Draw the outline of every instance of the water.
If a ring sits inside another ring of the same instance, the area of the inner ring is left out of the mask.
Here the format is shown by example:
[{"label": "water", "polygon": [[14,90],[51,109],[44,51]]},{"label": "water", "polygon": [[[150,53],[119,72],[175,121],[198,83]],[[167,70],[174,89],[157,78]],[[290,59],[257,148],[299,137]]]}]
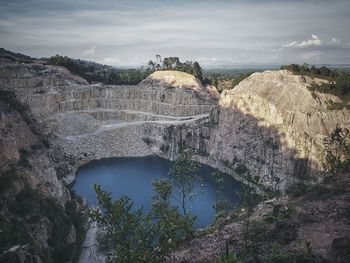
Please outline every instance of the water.
[{"label": "water", "polygon": [[[134,207],[143,207],[145,211],[149,211],[152,201],[153,192],[152,185],[152,181],[159,179],[170,179],[169,171],[171,166],[171,162],[156,156],[149,156],[145,157],[121,158],[112,158],[97,160],[91,162],[79,168],[77,172],[77,177],[73,187],[77,194],[85,198],[90,206],[97,204],[96,196],[92,186],[95,184],[100,184],[103,190],[112,193],[112,198],[116,199],[123,195],[129,196],[134,203]],[[214,221],[215,213],[214,207],[216,199],[216,193],[215,181],[211,174],[217,170],[203,164],[199,172],[204,181],[204,186],[196,185],[195,192],[202,192],[189,202],[187,206],[189,212],[194,215],[197,215],[197,227],[207,226]],[[224,198],[229,201],[232,205],[238,204],[239,200],[236,192],[241,190],[241,184],[235,180],[230,176],[225,174],[222,193]],[[180,205],[173,197],[171,201],[174,205]]]}]

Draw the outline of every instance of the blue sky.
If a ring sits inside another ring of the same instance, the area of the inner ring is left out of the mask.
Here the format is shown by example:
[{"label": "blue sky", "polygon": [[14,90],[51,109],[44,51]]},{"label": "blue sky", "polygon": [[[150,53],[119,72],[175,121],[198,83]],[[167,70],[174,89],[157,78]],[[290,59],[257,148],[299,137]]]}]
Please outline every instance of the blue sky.
[{"label": "blue sky", "polygon": [[196,60],[205,66],[253,64],[265,64],[308,63],[312,64],[331,63],[350,63],[350,0],[325,1],[321,0],[244,0],[188,1],[151,0],[147,1],[123,0],[108,1],[104,0],[24,0],[0,0],[0,47],[38,57],[58,54],[95,61],[106,64],[124,66],[136,66],[145,64],[157,54],[163,56],[178,56],[182,60]]}]

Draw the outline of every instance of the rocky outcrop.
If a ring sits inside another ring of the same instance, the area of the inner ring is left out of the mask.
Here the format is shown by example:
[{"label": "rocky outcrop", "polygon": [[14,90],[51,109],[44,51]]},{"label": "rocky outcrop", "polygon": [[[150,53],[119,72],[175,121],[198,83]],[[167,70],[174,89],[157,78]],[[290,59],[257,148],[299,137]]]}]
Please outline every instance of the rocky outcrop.
[{"label": "rocky outcrop", "polygon": [[194,91],[198,96],[209,99],[219,99],[220,95],[216,88],[210,85],[203,85],[199,79],[190,74],[183,72],[171,70],[165,70],[161,71],[157,71],[152,74],[140,83],[143,85],[147,85],[153,87],[169,87],[177,89],[182,89]]},{"label": "rocky outcrop", "polygon": [[16,187],[18,192],[26,185],[39,190],[44,196],[53,197],[63,204],[70,198],[68,191],[57,177],[56,171],[50,156],[50,151],[46,149],[40,137],[36,136],[19,113],[6,103],[0,99],[0,146],[1,150],[0,155],[1,167],[0,172],[2,173],[10,169],[19,163],[21,167],[21,184]]},{"label": "rocky outcrop", "polygon": [[335,96],[310,91],[307,87],[315,82],[319,82],[323,80],[315,80],[308,77],[294,75],[290,72],[282,70],[280,71],[268,71],[261,73],[255,73],[243,81],[232,90],[224,91],[219,102],[220,111],[218,127],[211,138],[209,155],[218,160],[224,160],[226,164],[237,167],[237,162],[247,167],[253,175],[261,176],[267,185],[277,181],[283,189],[288,184],[299,178],[315,174],[321,170],[321,164],[323,160],[323,138],[331,133],[337,125],[350,129],[350,112],[346,110],[327,110],[329,100],[335,101],[340,100]]},{"label": "rocky outcrop", "polygon": [[[38,64],[0,64],[0,86],[1,94],[14,94],[17,99],[29,108],[21,114],[9,106],[9,102],[0,102],[0,154],[1,168],[5,170],[15,163],[21,162],[31,168],[24,169],[25,183],[41,191],[42,195],[54,197],[63,204],[70,196],[62,183],[62,177],[68,185],[74,180],[75,169],[90,160],[108,157],[158,155],[171,160],[175,159],[181,146],[194,149],[198,160],[241,179],[248,171],[251,175],[260,177],[264,184],[276,190],[284,190],[295,181],[306,176],[313,176],[318,180],[322,159],[322,140],[338,125],[350,129],[350,114],[348,110],[331,111],[326,108],[330,100],[337,101],[338,97],[309,91],[307,87],[312,83],[323,81],[295,75],[287,71],[269,71],[253,74],[233,89],[222,93],[219,100],[217,91],[212,87],[204,86],[197,80],[182,73],[165,71],[155,73],[137,86],[112,86],[97,84],[91,85],[63,68]],[[34,120],[41,128],[39,133],[30,126]],[[44,147],[43,138],[48,139],[45,143],[51,146],[50,150]],[[17,185],[17,192],[25,186]],[[47,223],[42,222],[44,230]]]},{"label": "rocky outcrop", "polygon": [[29,87],[33,89],[34,88],[35,92],[41,92],[41,87],[58,86],[76,84],[88,84],[87,81],[71,73],[65,68],[33,63],[29,64],[7,63],[0,63],[0,89],[5,90],[21,89],[23,88],[25,89]]},{"label": "rocky outcrop", "polygon": [[[311,83],[324,81],[291,74],[287,71],[269,71],[253,74],[233,89],[222,93],[218,101],[217,93],[204,86],[192,76],[182,72],[162,71],[154,73],[137,86],[123,86],[87,85],[76,77],[68,75],[64,81],[38,87],[36,81],[28,83],[27,79],[50,78],[52,70],[56,79],[60,79],[61,68],[34,65],[27,73],[20,67],[19,73],[11,73],[17,82],[16,95],[29,107],[36,118],[44,123],[53,145],[63,150],[66,159],[74,160],[67,167],[60,169],[71,176],[76,167],[90,160],[114,156],[140,156],[155,153],[165,158],[174,159],[182,146],[193,148],[197,153],[196,159],[238,177],[249,171],[252,175],[261,177],[266,185],[284,190],[288,185],[301,178],[310,175],[316,175],[321,168],[322,157],[322,140],[338,125],[349,128],[349,114],[347,110],[333,111],[327,110],[328,100],[337,101],[335,96],[308,91],[308,87]],[[1,79],[1,86],[8,89],[12,87],[6,79]],[[6,66],[5,72],[12,67]]]}]

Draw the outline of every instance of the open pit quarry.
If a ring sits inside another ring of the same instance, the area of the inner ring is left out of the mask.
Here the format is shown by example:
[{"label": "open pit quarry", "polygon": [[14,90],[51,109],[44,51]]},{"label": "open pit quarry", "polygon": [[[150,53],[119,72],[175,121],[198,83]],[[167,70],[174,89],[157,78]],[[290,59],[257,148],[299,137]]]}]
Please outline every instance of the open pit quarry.
[{"label": "open pit quarry", "polygon": [[28,106],[35,119],[42,125],[45,134],[49,136],[50,145],[63,153],[63,160],[71,160],[58,165],[67,184],[73,181],[76,168],[90,160],[111,157],[157,155],[171,160],[175,159],[181,146],[194,149],[198,160],[240,179],[239,170],[249,171],[252,175],[261,177],[263,183],[270,187],[277,187],[282,190],[292,183],[304,176],[318,176],[323,158],[322,149],[322,139],[331,133],[336,126],[350,128],[350,115],[348,110],[327,110],[329,100],[338,101],[337,97],[331,95],[312,92],[307,89],[310,84],[324,81],[296,75],[284,70],[255,73],[246,79],[233,89],[225,91],[220,95],[212,86],[204,86],[192,76],[186,73],[170,71],[157,71],[137,86],[113,86],[98,84],[89,85],[85,80],[73,75],[63,68],[37,64],[2,64],[0,70],[0,89],[15,92],[16,96],[23,104]]},{"label": "open pit quarry", "polygon": [[[309,91],[308,86],[325,81],[296,75],[284,70],[254,73],[231,90],[226,90],[219,94],[214,87],[204,86],[190,74],[173,71],[157,71],[136,86],[117,86],[92,84],[60,67],[38,64],[1,63],[0,68],[0,129],[0,151],[1,170],[5,171],[20,163],[22,179],[14,188],[14,193],[19,192],[26,185],[39,190],[44,196],[52,197],[63,205],[71,198],[66,186],[75,180],[75,171],[82,165],[92,160],[110,157],[129,157],[155,154],[166,159],[175,160],[181,148],[191,148],[197,160],[244,181],[244,173],[260,177],[262,183],[273,190],[279,190],[283,193],[292,184],[304,178],[322,180],[323,141],[337,126],[350,129],[350,112],[346,110],[328,110],[328,103],[340,101],[336,96]],[[238,231],[240,223],[226,226],[221,233],[217,232],[194,240],[176,256],[179,261],[200,260],[217,255],[219,246],[224,245],[226,236]],[[96,226],[88,230],[79,262],[102,262],[104,257],[97,251]],[[41,247],[48,247],[48,235],[51,225],[44,220],[34,224],[33,236]],[[329,241],[317,244],[318,237],[314,237],[316,250],[321,251],[335,238],[334,233],[346,233],[347,229],[331,231],[334,224],[330,223]],[[72,225],[66,243],[74,243],[77,237]],[[25,255],[25,247],[16,247],[17,255]],[[202,247],[198,254],[198,246]]]}]

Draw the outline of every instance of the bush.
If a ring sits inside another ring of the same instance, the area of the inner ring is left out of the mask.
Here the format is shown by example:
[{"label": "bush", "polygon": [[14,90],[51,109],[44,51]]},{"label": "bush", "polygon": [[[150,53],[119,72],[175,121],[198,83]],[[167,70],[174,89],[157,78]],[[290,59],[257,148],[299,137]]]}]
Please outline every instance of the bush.
[{"label": "bush", "polygon": [[317,91],[317,92],[333,94],[343,100],[343,102],[331,104],[328,108],[332,110],[337,110],[345,108],[348,109],[350,108],[349,101],[350,103],[350,73],[336,70],[332,70],[328,68],[323,66],[318,68],[314,66],[310,67],[310,66],[306,64],[302,65],[290,64],[292,65],[286,65],[281,67],[281,69],[286,69],[291,71],[295,74],[300,75],[306,75],[312,77],[322,78],[330,81],[330,83],[324,83],[320,85],[316,84],[311,85],[309,88],[312,91]]},{"label": "bush", "polygon": [[0,193],[4,193],[10,189],[12,188],[13,184],[18,178],[18,176],[16,170],[13,168],[10,169],[4,172],[0,175]]},{"label": "bush", "polygon": [[65,245],[54,250],[52,256],[53,254],[53,259],[55,263],[68,262],[72,257],[76,248],[75,242],[71,244]]},{"label": "bush", "polygon": [[249,169],[243,164],[238,164],[236,168],[234,170],[236,173],[242,175],[247,173],[248,171],[249,173]]}]

